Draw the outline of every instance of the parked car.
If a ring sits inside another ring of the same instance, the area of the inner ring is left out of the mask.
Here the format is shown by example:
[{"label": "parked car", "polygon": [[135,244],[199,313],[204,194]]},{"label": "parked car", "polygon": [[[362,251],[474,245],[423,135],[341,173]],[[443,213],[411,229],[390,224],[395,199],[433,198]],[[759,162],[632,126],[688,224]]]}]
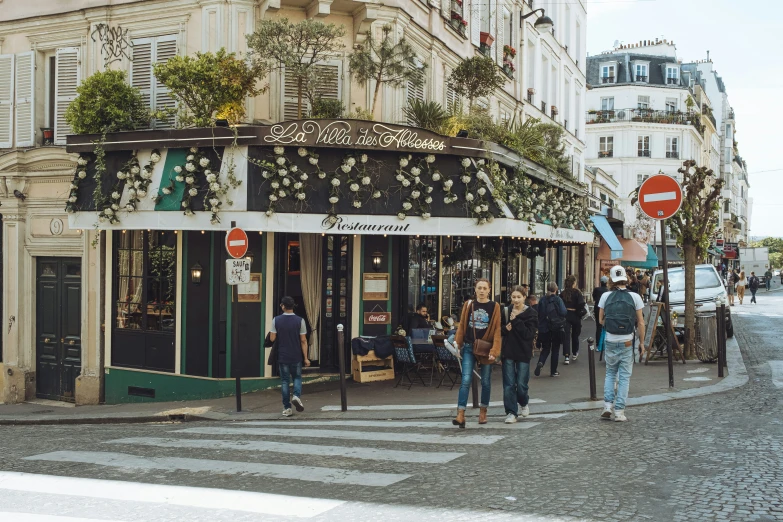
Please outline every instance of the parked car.
[{"label": "parked car", "polygon": [[[702,264],[695,267],[695,303],[697,312],[710,312],[716,310],[716,298],[720,297],[727,299],[726,289],[719,274],[712,264]],[[668,269],[669,285],[669,297],[671,309],[677,313],[677,326],[683,326],[685,313],[685,277],[684,267]],[[654,291],[652,295],[656,301],[663,301],[663,294],[660,288],[660,283],[663,277],[663,270],[657,270],[654,274],[652,287]],[[726,306],[726,335],[730,338],[734,335],[730,308]]]}]

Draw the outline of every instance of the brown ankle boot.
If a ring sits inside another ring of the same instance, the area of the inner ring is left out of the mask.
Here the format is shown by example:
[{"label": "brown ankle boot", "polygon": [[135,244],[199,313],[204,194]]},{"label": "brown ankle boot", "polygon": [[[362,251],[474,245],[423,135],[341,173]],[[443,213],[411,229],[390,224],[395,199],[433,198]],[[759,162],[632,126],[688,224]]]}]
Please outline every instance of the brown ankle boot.
[{"label": "brown ankle boot", "polygon": [[479,419],[478,423],[481,424],[486,424],[487,422],[487,408],[483,406],[480,410]]},{"label": "brown ankle boot", "polygon": [[458,413],[456,418],[452,420],[452,424],[459,427],[459,428],[464,429],[465,427],[465,411],[460,409]]}]

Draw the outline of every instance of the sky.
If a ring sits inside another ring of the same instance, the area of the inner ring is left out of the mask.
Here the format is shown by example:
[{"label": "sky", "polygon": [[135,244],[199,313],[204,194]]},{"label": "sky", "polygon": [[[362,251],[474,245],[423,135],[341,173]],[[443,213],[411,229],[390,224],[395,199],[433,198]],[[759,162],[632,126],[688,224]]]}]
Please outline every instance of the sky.
[{"label": "sky", "polygon": [[[615,41],[626,44],[658,38],[676,42],[677,57],[684,62],[706,59],[708,49],[715,68],[723,79],[731,106],[735,109],[739,155],[746,161],[749,173],[750,197],[754,199],[750,224],[750,236],[783,236],[783,149],[780,137],[783,120],[783,1],[779,0],[614,0],[586,0],[587,17],[587,49],[591,56],[612,49]],[[573,4],[578,0],[559,0]]]}]

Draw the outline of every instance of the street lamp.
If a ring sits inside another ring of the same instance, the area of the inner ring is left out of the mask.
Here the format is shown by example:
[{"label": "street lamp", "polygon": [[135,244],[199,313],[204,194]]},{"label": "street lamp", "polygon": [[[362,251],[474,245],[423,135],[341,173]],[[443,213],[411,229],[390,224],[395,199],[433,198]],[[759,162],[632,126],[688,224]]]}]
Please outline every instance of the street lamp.
[{"label": "street lamp", "polygon": [[525,20],[539,11],[541,12],[541,16],[533,23],[534,27],[540,31],[546,31],[552,28],[554,24],[551,18],[545,15],[545,12],[543,8],[538,8],[525,15],[520,14],[520,28],[522,28]]},{"label": "street lamp", "polygon": [[199,285],[201,281],[203,267],[197,262],[196,264],[192,266],[190,270],[191,274],[191,282],[195,285]]}]

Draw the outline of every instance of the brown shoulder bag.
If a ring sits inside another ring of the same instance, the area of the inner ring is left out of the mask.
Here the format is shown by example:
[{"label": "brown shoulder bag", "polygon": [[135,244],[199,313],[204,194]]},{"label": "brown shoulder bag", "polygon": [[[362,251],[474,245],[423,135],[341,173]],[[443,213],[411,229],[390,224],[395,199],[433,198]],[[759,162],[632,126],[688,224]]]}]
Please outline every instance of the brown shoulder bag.
[{"label": "brown shoulder bag", "polygon": [[477,338],[476,333],[475,327],[474,312],[474,301],[471,301],[471,314],[469,319],[472,325],[474,339],[473,348],[473,352],[475,356],[484,357],[488,357],[492,348],[493,344],[491,342],[481,339]]}]

